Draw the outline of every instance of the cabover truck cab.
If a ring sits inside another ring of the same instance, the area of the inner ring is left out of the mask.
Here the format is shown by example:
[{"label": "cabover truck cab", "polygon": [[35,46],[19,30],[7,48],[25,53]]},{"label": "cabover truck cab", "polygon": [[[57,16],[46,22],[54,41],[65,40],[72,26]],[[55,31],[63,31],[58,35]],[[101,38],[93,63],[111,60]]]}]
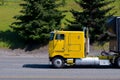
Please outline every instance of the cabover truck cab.
[{"label": "cabover truck cab", "polygon": [[83,31],[54,31],[50,33],[49,49],[49,59],[53,66],[57,68],[61,68],[65,66],[66,64],[67,66],[74,65],[113,65],[111,64],[116,65],[120,67],[120,57],[117,55],[102,56],[102,55],[95,57],[91,57],[87,56],[85,49],[86,49],[85,46],[85,35]]}]

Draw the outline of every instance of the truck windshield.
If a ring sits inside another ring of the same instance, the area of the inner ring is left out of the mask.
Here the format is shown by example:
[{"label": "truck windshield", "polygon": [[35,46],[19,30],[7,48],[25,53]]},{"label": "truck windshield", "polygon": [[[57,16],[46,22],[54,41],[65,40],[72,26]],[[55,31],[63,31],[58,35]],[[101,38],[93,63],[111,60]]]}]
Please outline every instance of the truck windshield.
[{"label": "truck windshield", "polygon": [[64,34],[56,34],[56,38],[54,39],[59,40],[64,40]]},{"label": "truck windshield", "polygon": [[54,33],[50,33],[50,40],[53,40],[54,38]]}]

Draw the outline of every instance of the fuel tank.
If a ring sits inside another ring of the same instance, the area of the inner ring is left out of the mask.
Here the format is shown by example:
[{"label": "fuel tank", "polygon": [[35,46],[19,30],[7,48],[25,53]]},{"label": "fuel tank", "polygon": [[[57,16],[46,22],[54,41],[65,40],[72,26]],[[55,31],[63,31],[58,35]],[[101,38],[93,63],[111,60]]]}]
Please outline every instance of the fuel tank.
[{"label": "fuel tank", "polygon": [[80,59],[75,59],[75,65],[99,65],[100,63],[100,61],[98,57],[88,57]]}]

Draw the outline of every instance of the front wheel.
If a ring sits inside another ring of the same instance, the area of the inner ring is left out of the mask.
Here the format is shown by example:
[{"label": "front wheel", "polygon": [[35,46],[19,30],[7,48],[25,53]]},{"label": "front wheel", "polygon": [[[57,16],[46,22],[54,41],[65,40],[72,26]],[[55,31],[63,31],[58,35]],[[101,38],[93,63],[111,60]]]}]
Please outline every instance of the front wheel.
[{"label": "front wheel", "polygon": [[64,59],[59,57],[56,57],[52,59],[52,65],[56,68],[63,68],[65,64],[65,63]]}]

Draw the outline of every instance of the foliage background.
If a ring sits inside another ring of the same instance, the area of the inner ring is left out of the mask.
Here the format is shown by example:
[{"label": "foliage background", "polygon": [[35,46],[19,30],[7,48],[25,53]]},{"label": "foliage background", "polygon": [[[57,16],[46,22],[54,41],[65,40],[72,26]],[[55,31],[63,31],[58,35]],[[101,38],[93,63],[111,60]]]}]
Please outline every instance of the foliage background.
[{"label": "foliage background", "polygon": [[[20,37],[16,36],[18,35],[14,33],[9,26],[11,23],[15,21],[16,20],[12,18],[16,15],[17,15],[21,14],[18,12],[22,9],[21,6],[19,6],[20,3],[24,3],[23,2],[22,0],[5,0],[5,4],[2,6],[0,6],[0,47],[3,48],[13,48],[11,49],[19,48],[23,48],[25,47],[25,43],[24,40],[21,40]],[[61,10],[68,10],[73,9],[82,11],[82,9],[78,7],[78,5],[73,1],[75,0],[66,0],[66,4],[65,7],[62,7],[58,9]],[[120,7],[119,3],[120,5],[120,0],[115,0],[115,2],[114,3],[107,6],[106,7],[110,6],[115,5],[115,7],[111,12],[117,11],[118,12],[114,15],[116,16],[120,16]],[[62,20],[62,27],[63,27],[67,26],[63,23],[66,23],[65,19],[74,20],[72,17],[72,14],[69,12],[65,12],[67,13],[63,13],[67,16]]]}]

